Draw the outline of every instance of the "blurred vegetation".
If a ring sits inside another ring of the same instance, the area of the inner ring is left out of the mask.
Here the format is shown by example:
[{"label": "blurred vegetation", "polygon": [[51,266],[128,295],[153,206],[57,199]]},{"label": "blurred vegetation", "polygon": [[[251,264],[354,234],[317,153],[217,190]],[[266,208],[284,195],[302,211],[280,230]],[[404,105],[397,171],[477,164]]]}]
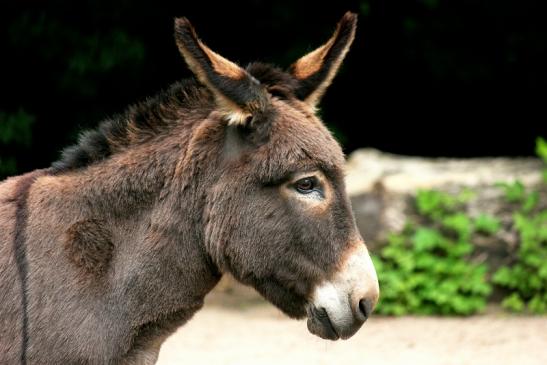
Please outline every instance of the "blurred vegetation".
[{"label": "blurred vegetation", "polygon": [[[541,314],[547,313],[547,209],[539,209],[540,191],[527,191],[521,182],[499,184],[504,190],[506,200],[514,205],[513,220],[512,224],[518,233],[520,241],[514,261],[509,267],[502,267],[493,275],[493,282],[509,290],[509,295],[503,300],[502,305],[511,311],[520,312],[526,311]],[[547,141],[538,137],[536,145],[537,154],[547,166]],[[547,183],[547,167],[543,171],[544,184]]]},{"label": "blurred vegetation", "polygon": [[474,220],[461,212],[463,205],[474,196],[470,191],[464,191],[456,197],[439,191],[425,190],[417,192],[416,205],[419,214],[416,220],[408,222],[402,233],[389,235],[388,243],[374,259],[381,286],[381,299],[377,309],[379,313],[392,315],[419,314],[468,315],[484,309],[488,297],[492,289],[486,278],[487,268],[484,264],[470,262],[469,258],[473,252],[473,236],[477,234],[489,234],[496,230],[499,223],[495,218],[483,214]]},{"label": "blurred vegetation", "polygon": [[[518,245],[512,250],[509,265],[501,267],[489,278],[489,269],[484,263],[474,262],[474,241],[481,235],[494,236],[502,227],[501,219],[487,214],[482,214],[472,217],[466,213],[465,204],[475,197],[473,191],[465,190],[456,196],[444,192],[432,190],[418,191],[415,200],[417,216],[407,223],[405,229],[400,233],[390,235],[384,248],[373,258],[378,274],[382,291],[377,311],[383,314],[393,315],[416,314],[469,315],[483,310],[494,285],[501,287],[506,294],[501,304],[505,308],[514,312],[547,313],[547,210],[544,204],[540,204],[541,194],[539,190],[527,191],[521,181],[501,182],[497,184],[503,191],[503,197],[513,210],[512,220],[508,229],[518,234]],[[536,153],[547,165],[547,142],[542,138],[537,138]],[[547,167],[543,171],[544,183],[547,184]]]}]

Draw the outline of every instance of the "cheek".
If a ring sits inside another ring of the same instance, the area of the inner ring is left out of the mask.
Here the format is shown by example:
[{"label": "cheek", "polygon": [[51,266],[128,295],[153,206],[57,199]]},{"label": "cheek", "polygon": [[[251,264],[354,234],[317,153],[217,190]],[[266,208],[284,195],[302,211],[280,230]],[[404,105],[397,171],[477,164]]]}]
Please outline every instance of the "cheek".
[{"label": "cheek", "polygon": [[338,199],[334,199],[333,194],[325,194],[325,197],[294,193],[290,192],[288,201],[290,209],[291,216],[301,234],[301,241],[307,245],[318,246],[326,252],[336,250],[338,246],[345,245],[352,229],[351,222],[351,217],[346,209],[340,204]]},{"label": "cheek", "polygon": [[294,240],[291,227],[295,222],[279,200],[252,194],[248,194],[244,200],[247,204],[241,204],[235,208],[230,206],[223,209],[217,209],[218,213],[210,223],[211,229],[208,230],[216,234],[209,239],[213,240],[212,245],[217,247],[219,262],[224,262],[223,271],[230,271],[237,277],[252,275],[260,277],[266,276],[290,254],[290,245]]}]

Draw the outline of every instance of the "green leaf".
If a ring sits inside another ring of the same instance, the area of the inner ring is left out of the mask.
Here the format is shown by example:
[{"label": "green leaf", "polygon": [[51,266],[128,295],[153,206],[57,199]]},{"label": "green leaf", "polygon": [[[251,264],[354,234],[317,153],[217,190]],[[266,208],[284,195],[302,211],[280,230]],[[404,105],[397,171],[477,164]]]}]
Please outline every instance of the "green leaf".
[{"label": "green leaf", "polygon": [[427,252],[420,252],[415,255],[415,264],[418,269],[427,270],[431,268],[434,264],[437,259],[435,256]]},{"label": "green leaf", "polygon": [[471,253],[473,250],[473,245],[468,242],[464,241],[460,241],[452,245],[448,251],[449,256],[454,257],[460,258],[466,255]]},{"label": "green leaf", "polygon": [[535,291],[536,292],[540,292],[543,287],[544,281],[538,276],[534,274],[533,274],[529,276],[528,284],[529,288]]},{"label": "green leaf", "polygon": [[513,293],[502,301],[502,306],[507,309],[514,312],[521,312],[523,311],[525,307],[525,303],[524,302],[517,293]]},{"label": "green leaf", "polygon": [[537,294],[529,301],[528,306],[531,312],[538,314],[542,314],[547,313],[547,301],[545,297],[540,295],[541,294]]},{"label": "green leaf", "polygon": [[429,250],[442,244],[443,238],[437,230],[429,228],[422,228],[424,227],[418,229],[414,235],[411,240],[415,248],[418,252],[425,251]]},{"label": "green leaf", "polygon": [[544,280],[547,284],[547,260],[543,260],[542,264],[538,271],[538,276]]},{"label": "green leaf", "polygon": [[531,192],[531,193],[527,194],[525,200],[524,200],[522,208],[525,213],[528,213],[534,209],[539,201],[539,192],[535,191]]},{"label": "green leaf", "polygon": [[472,190],[468,188],[464,188],[458,195],[457,197],[457,201],[462,204],[467,203],[476,197],[477,193]]},{"label": "green leaf", "polygon": [[474,222],[475,229],[480,232],[487,234],[492,235],[498,232],[501,227],[501,223],[499,219],[493,216],[486,214],[481,214],[475,218]]},{"label": "green leaf", "polygon": [[388,244],[394,246],[404,246],[404,245],[406,241],[406,237],[403,235],[402,234],[390,233],[388,236],[387,241],[388,239]]},{"label": "green leaf", "polygon": [[447,216],[442,219],[442,223],[445,228],[452,230],[457,233],[460,239],[465,240],[470,236],[471,232],[471,222],[469,217],[463,213],[457,213]]},{"label": "green leaf", "polygon": [[500,182],[495,185],[499,187],[504,191],[505,197],[507,201],[512,203],[521,201],[524,199],[526,191],[524,185],[518,180],[512,183]]},{"label": "green leaf", "polygon": [[543,161],[543,162],[547,163],[547,142],[545,139],[541,137],[537,137],[536,140],[536,146],[535,150],[538,157],[540,157]]},{"label": "green leaf", "polygon": [[446,193],[434,190],[419,190],[416,197],[416,205],[419,213],[423,215],[431,217],[437,219],[445,213],[452,210],[455,206],[457,202],[457,199],[450,195]]},{"label": "green leaf", "polygon": [[522,259],[522,263],[523,262],[527,265],[535,269],[537,269],[541,267],[544,261],[542,258],[537,255],[533,254],[528,254],[530,255],[524,255]]},{"label": "green leaf", "polygon": [[512,272],[510,268],[508,267],[501,267],[501,268],[497,270],[493,276],[493,282],[497,284],[504,285],[509,285],[513,280]]}]

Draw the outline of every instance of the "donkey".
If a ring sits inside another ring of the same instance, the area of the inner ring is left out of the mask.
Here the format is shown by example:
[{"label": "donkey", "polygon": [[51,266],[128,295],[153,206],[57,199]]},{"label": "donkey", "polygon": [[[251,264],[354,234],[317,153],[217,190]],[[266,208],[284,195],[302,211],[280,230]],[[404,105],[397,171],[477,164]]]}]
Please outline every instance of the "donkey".
[{"label": "donkey", "polygon": [[0,364],[154,364],[163,340],[202,307],[205,296],[226,272],[250,286],[293,319],[307,317],[308,331],[325,339],[350,338],[371,314],[379,295],[378,279],[365,245],[357,229],[343,182],[344,157],[341,148],[315,114],[316,105],[335,75],[354,38],[357,18],[355,14],[345,13],[332,37],[323,45],[295,62],[287,72],[266,64],[255,63],[243,68],[219,55],[202,43],[187,18],[175,19],[175,43],[196,78],[176,83],[158,95],[128,108],[123,114],[102,122],[97,129],[82,134],[77,145],[68,148],[50,168],[7,179],[0,186]]}]

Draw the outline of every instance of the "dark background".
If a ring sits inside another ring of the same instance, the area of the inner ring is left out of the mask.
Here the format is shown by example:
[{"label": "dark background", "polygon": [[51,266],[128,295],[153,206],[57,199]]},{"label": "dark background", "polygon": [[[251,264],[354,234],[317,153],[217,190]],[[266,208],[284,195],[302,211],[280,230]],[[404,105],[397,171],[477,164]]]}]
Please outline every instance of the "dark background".
[{"label": "dark background", "polygon": [[214,50],[243,65],[253,61],[266,61],[285,67],[327,40],[340,17],[348,10],[360,13],[357,37],[341,71],[323,99],[321,116],[349,152],[360,147],[372,147],[395,153],[432,156],[459,156],[534,155],[534,137],[547,134],[546,90],[547,82],[547,25],[544,1],[468,0],[375,0],[319,2],[299,1],[226,1],[217,3],[209,1],[17,1],[4,4],[0,13],[0,177],[47,166],[58,157],[60,149],[76,140],[79,130],[95,126],[100,120],[123,110],[127,105],[157,92],[177,80],[190,75],[174,44],[173,35],[173,17],[186,15],[193,23],[202,39]]}]

